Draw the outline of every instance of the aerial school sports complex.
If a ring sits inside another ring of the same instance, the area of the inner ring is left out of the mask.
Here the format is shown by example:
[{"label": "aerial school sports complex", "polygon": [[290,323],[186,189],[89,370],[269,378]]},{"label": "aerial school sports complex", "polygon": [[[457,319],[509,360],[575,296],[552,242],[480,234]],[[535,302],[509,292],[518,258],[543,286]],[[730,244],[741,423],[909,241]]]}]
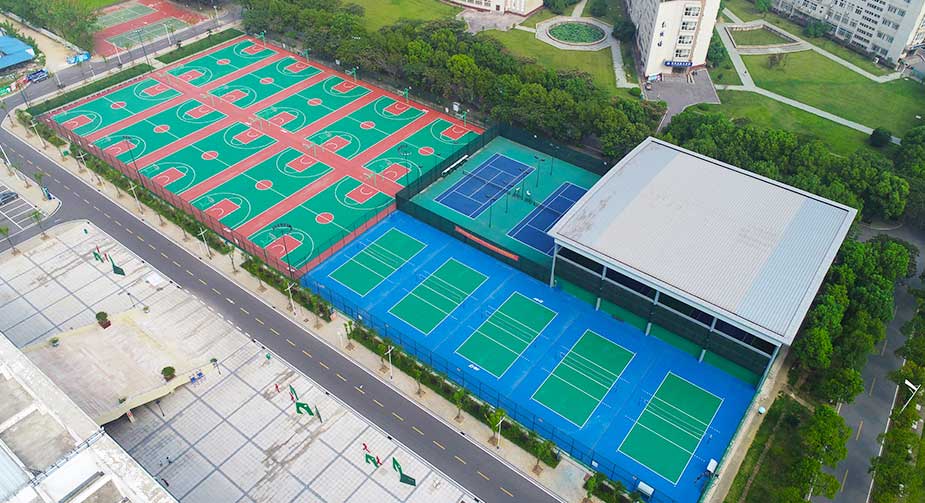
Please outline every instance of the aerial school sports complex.
[{"label": "aerial school sports complex", "polygon": [[528,428],[556,442],[562,452],[657,501],[697,501],[710,482],[780,346],[791,343],[855,215],[856,211],[650,137],[609,170],[564,161],[563,146],[480,128],[249,37],[241,37],[91,97],[47,113],[40,119],[241,247],[326,297],[341,311],[366,323]]}]

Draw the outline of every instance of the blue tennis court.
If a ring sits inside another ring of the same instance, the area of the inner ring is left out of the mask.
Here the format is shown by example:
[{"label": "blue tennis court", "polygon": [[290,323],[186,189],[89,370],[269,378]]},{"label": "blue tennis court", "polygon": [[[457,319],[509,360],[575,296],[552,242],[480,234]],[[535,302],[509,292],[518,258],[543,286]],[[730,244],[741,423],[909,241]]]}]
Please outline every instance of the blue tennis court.
[{"label": "blue tennis court", "polygon": [[566,182],[561,185],[511,230],[507,234],[511,237],[547,255],[552,256],[554,247],[554,241],[546,232],[587,192],[585,188]]},{"label": "blue tennis court", "polygon": [[466,173],[464,177],[444,192],[435,198],[435,201],[463,215],[473,218],[477,217],[522,180],[535,170],[532,167],[500,154],[494,154],[474,170]]}]

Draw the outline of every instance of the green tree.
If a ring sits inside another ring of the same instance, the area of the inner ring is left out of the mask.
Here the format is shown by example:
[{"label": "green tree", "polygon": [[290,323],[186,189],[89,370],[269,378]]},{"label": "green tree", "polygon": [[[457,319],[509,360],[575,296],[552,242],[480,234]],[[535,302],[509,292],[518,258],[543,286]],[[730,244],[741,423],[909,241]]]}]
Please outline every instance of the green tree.
[{"label": "green tree", "polygon": [[536,462],[533,468],[533,472],[538,474],[542,471],[541,462],[552,454],[555,445],[550,440],[542,440],[536,439],[533,444],[533,452],[536,457]]},{"label": "green tree", "polygon": [[47,237],[45,230],[42,224],[44,216],[40,211],[34,210],[30,215],[30,217],[36,225],[38,225],[41,231],[41,236],[46,239]]},{"label": "green tree", "polygon": [[452,396],[452,400],[457,409],[457,414],[455,418],[456,421],[462,421],[462,409],[466,399],[468,392],[464,388],[460,387],[453,392]]},{"label": "green tree", "polygon": [[492,431],[492,436],[490,440],[494,445],[497,445],[499,441],[499,437],[498,437],[500,426],[506,416],[506,411],[500,408],[493,408],[490,412],[486,413],[486,419]]},{"label": "green tree", "polygon": [[793,347],[794,354],[800,364],[810,369],[815,369],[815,370],[828,368],[831,363],[831,355],[833,350],[831,338],[828,332],[823,327],[812,327],[802,332],[794,344]]},{"label": "green tree", "polygon": [[879,148],[885,147],[890,144],[892,136],[891,131],[887,129],[882,127],[878,127],[870,134],[869,139],[869,143],[873,146]]},{"label": "green tree", "polygon": [[380,370],[384,372],[387,368],[385,362],[385,356],[388,349],[384,343],[379,343],[376,347],[376,352],[380,359]]},{"label": "green tree", "polygon": [[595,473],[591,475],[585,483],[586,497],[585,502],[591,502],[595,492],[600,483],[602,478],[600,474],[595,472]]},{"label": "green tree", "polygon": [[423,393],[421,379],[423,374],[422,370],[419,366],[415,365],[410,369],[409,374],[413,379],[416,383],[417,387],[416,392],[417,395],[421,396]]},{"label": "green tree", "polygon": [[770,11],[771,5],[771,0],[755,0],[755,7],[757,11],[764,14]]},{"label": "green tree", "polygon": [[714,32],[710,40],[707,53],[707,58],[711,65],[711,66],[715,67],[722,61],[728,57],[728,52],[717,32]]},{"label": "green tree", "polygon": [[853,368],[838,367],[823,373],[823,376],[817,386],[816,394],[821,398],[826,400],[831,403],[852,403],[855,397],[864,391],[864,384],[860,372]]}]

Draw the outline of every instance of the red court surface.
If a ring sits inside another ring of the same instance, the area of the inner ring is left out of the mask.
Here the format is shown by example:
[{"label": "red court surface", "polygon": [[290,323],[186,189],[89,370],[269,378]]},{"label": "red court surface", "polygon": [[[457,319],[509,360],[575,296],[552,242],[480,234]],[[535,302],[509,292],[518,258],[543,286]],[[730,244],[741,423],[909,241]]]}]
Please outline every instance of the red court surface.
[{"label": "red court surface", "polygon": [[[141,77],[159,82],[141,94],[155,95],[174,90],[177,96],[145,109],[142,96],[119,105],[131,115],[81,136],[71,130],[92,121],[94,110],[110,104],[106,96],[130,85],[137,79],[47,113],[40,119],[184,210],[256,255],[281,260],[290,265],[272,264],[301,274],[344,245],[362,229],[394,210],[394,198],[407,174],[421,175],[420,164],[411,169],[399,157],[383,170],[372,171],[365,165],[378,157],[386,158],[400,145],[411,148],[411,156],[440,152],[448,158],[484,131],[449,116],[276,47],[243,35]],[[259,70],[273,77],[262,77],[263,94],[257,102],[237,101],[254,90],[245,86],[215,98],[213,91]],[[272,171],[252,171],[285,150],[292,153]],[[148,147],[134,162],[114,158],[137,145],[138,140]],[[130,141],[117,141],[121,130],[147,122]],[[234,65],[232,72],[208,75],[225,60]],[[333,126],[336,131],[315,144],[309,139]],[[287,105],[279,112],[257,116],[257,112],[270,109],[285,100]],[[291,228],[291,235],[282,236],[276,231],[281,221]],[[56,123],[52,118],[67,112],[72,114],[66,122]],[[202,103],[191,108],[177,107],[192,100]],[[305,78],[295,78],[288,72],[305,72]],[[94,145],[98,140],[108,146],[102,151]],[[295,120],[300,127],[282,127]],[[210,204],[196,202],[206,196]]]}]

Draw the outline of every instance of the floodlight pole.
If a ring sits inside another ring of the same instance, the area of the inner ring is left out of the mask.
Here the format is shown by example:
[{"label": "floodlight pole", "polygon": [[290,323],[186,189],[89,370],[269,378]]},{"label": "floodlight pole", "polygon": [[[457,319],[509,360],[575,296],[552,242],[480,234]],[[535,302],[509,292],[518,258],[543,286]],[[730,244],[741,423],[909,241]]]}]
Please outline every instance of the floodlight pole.
[{"label": "floodlight pole", "polygon": [[136,28],[135,33],[138,39],[140,45],[143,51],[145,58],[147,64],[150,65],[150,61],[147,54],[143,39],[141,37],[141,30]]},{"label": "floodlight pole", "polygon": [[912,401],[921,389],[922,385],[916,386],[908,380],[905,380],[905,385],[910,388],[913,392],[909,398],[901,409],[900,414],[904,413],[903,412]]}]

